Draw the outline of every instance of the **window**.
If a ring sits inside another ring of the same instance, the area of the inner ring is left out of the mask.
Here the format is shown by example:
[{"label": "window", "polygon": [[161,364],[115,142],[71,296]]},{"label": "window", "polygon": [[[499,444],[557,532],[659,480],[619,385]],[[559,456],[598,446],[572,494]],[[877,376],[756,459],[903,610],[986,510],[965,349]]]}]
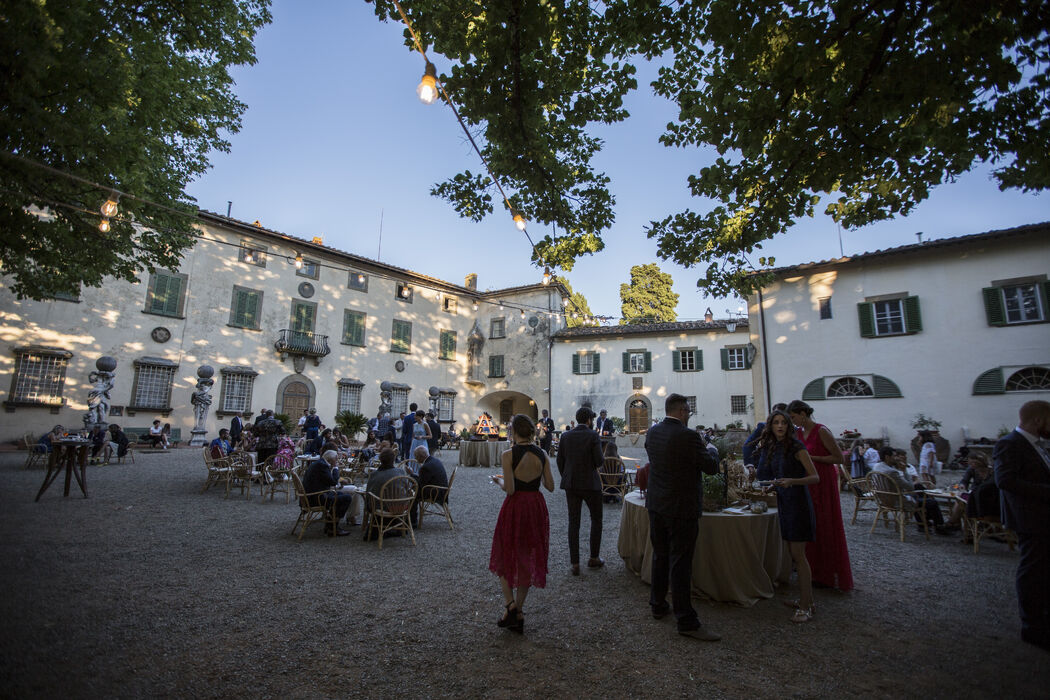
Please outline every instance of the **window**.
[{"label": "window", "polygon": [[130,409],[151,409],[166,412],[171,412],[171,390],[177,365],[169,360],[148,357],[134,361],[135,371]]},{"label": "window", "polygon": [[514,414],[513,399],[505,399],[500,402],[499,407],[500,424],[506,425],[509,424]]},{"label": "window", "polygon": [[391,388],[391,398],[390,402],[391,410],[391,416],[395,419],[403,412],[408,412],[408,402],[410,387],[403,385],[398,385]]},{"label": "window", "polygon": [[234,285],[233,290],[233,295],[231,303],[231,310],[229,325],[242,328],[254,329],[259,330],[263,292]]},{"label": "window", "polygon": [[79,292],[74,293],[63,291],[58,291],[53,295],[52,299],[71,302],[80,302]]},{"label": "window", "polygon": [[696,396],[687,396],[686,399],[689,410],[689,415],[697,415],[697,403]]},{"label": "window", "polygon": [[679,349],[672,352],[672,370],[678,372],[686,372],[701,371],[703,368],[702,351],[694,348]]},{"label": "window", "polygon": [[627,351],[622,354],[623,372],[628,373],[646,372],[651,371],[652,366],[651,353],[647,351],[642,350],[638,351]]},{"label": "window", "polygon": [[396,289],[395,298],[400,301],[408,303],[412,303],[413,299],[413,289],[410,284],[400,282],[396,284]]},{"label": "window", "polygon": [[349,270],[347,288],[364,292],[368,292],[368,275],[364,273],[352,270]]},{"label": "window", "polygon": [[296,269],[296,275],[310,278],[315,280],[319,278],[319,272],[320,266],[317,261],[307,259],[303,259],[301,267]]},{"label": "window", "polygon": [[596,374],[600,373],[600,357],[597,352],[589,351],[582,351],[574,354],[572,360],[573,363],[572,370],[574,374]]},{"label": "window", "polygon": [[455,393],[447,392],[441,392],[437,398],[437,402],[436,407],[432,406],[438,421],[453,421]]},{"label": "window", "polygon": [[877,337],[919,333],[922,329],[919,299],[915,296],[906,296],[902,297],[867,301],[858,304],[858,317],[862,337]]},{"label": "window", "polygon": [[742,346],[722,348],[721,352],[722,370],[743,370],[750,369],[751,365],[748,357],[747,348]]},{"label": "window", "polygon": [[988,325],[999,326],[1016,324],[1046,322],[1050,320],[1047,311],[1048,296],[1050,296],[1050,282],[1043,280],[1026,280],[1005,282],[982,290]]},{"label": "window", "polygon": [[832,319],[831,297],[823,297],[818,299],[819,307],[819,316],[820,320],[825,320]]},{"label": "window", "polygon": [[337,412],[348,411],[354,413],[361,413],[361,397],[364,384],[358,380],[350,379],[341,379],[338,384]]},{"label": "window", "polygon": [[254,380],[258,373],[249,367],[227,367],[220,370],[222,381],[220,404],[220,411],[224,413],[231,413],[239,411],[245,414],[250,413],[252,393]]},{"label": "window", "polygon": [[394,319],[392,325],[391,348],[391,352],[406,353],[411,353],[411,342],[412,326],[411,322]]},{"label": "window", "polygon": [[440,330],[440,340],[439,359],[452,360],[456,360],[457,332],[449,330]]},{"label": "window", "polygon": [[149,283],[144,311],[148,313],[174,317],[183,317],[187,276],[185,274],[168,272],[158,270],[151,275]]},{"label": "window", "polygon": [[730,400],[731,398],[730,404],[731,414],[743,414],[747,413],[747,395],[731,395]]},{"label": "window", "polygon": [[72,356],[71,352],[56,348],[30,346],[15,349],[15,367],[9,401],[6,403],[54,406],[63,406],[62,395],[68,361]]},{"label": "window", "polygon": [[442,300],[442,307],[443,311],[450,313],[455,314],[457,310],[457,298],[455,297],[445,295]]},{"label": "window", "polygon": [[348,345],[365,347],[366,313],[347,309],[344,312],[344,321],[343,328],[342,343]]},{"label": "window", "polygon": [[239,261],[259,267],[266,268],[266,252],[259,246],[250,242],[242,242],[239,251]]},{"label": "window", "polygon": [[809,382],[802,391],[802,399],[806,401],[842,398],[850,399],[855,398],[901,398],[902,394],[896,383],[882,375],[848,375],[846,376],[820,377]]},{"label": "window", "polygon": [[973,395],[1001,394],[1005,392],[1050,391],[1050,366],[1030,366],[1028,367],[997,367],[987,371],[978,376],[973,385]]},{"label": "window", "polygon": [[505,377],[504,364],[504,355],[489,355],[489,377]]},{"label": "window", "polygon": [[505,317],[499,317],[497,318],[492,318],[490,322],[490,338],[494,339],[503,338],[505,337]]}]

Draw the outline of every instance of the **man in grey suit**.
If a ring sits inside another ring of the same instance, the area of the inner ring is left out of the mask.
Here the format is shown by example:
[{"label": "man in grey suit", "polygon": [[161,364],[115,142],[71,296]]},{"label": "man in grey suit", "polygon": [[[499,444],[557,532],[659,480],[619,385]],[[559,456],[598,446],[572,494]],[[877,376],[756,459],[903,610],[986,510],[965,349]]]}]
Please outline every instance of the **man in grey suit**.
[{"label": "man in grey suit", "polygon": [[1017,533],[1020,553],[1016,584],[1021,622],[1022,641],[1050,650],[1050,454],[1036,441],[1050,437],[1050,401],[1029,401],[1020,407],[1018,427],[997,442],[993,451],[995,481],[1000,490],[1002,521],[1005,526]]},{"label": "man in grey suit", "polygon": [[597,471],[604,464],[599,436],[590,426],[594,416],[590,408],[582,407],[576,413],[576,427],[562,434],[557,455],[557,464],[561,477],[561,489],[565,490],[569,514],[568,535],[572,575],[579,575],[579,538],[582,504],[586,502],[590,517],[590,558],[587,564],[589,568],[600,568],[605,563],[600,557],[603,509],[600,478]]},{"label": "man in grey suit", "polygon": [[665,400],[666,419],[647,431],[645,445],[650,464],[646,502],[650,524],[650,537],[653,549],[650,602],[653,618],[661,619],[672,611],[665,600],[669,582],[678,634],[706,641],[717,641],[721,637],[703,627],[691,603],[691,583],[692,563],[701,512],[702,473],[713,474],[717,472],[717,462],[711,457],[698,433],[687,427],[690,410],[685,396],[673,393]]}]

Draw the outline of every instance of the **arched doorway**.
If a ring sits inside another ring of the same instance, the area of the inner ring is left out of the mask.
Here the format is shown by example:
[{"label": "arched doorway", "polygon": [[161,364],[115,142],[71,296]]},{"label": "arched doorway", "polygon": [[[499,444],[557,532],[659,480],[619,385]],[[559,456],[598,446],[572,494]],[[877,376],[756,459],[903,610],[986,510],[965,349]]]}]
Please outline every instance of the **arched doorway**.
[{"label": "arched doorway", "polygon": [[628,417],[627,424],[629,432],[636,433],[644,431],[650,427],[651,417],[651,405],[648,399],[642,395],[633,395],[627,402],[626,412]]},{"label": "arched doorway", "polygon": [[535,420],[538,416],[538,408],[535,401],[528,396],[519,392],[509,391],[497,391],[482,397],[478,402],[478,411],[488,411],[497,423],[503,424],[512,416],[519,413],[529,416]]},{"label": "arched doorway", "polygon": [[302,375],[292,375],[282,381],[278,388],[275,403],[275,412],[287,415],[295,422],[314,404],[314,398],[315,394],[312,382]]}]

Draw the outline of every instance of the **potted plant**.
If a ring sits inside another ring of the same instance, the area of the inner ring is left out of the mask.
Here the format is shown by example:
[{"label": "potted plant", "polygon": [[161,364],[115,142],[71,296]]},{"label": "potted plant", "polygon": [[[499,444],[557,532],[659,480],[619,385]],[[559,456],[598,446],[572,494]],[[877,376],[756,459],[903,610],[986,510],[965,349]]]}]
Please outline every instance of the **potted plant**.
[{"label": "potted plant", "polygon": [[911,424],[912,428],[918,431],[929,431],[934,432],[938,431],[942,424],[941,422],[926,416],[920,412],[914,418]]},{"label": "potted plant", "polygon": [[347,410],[338,412],[335,416],[335,422],[341,432],[351,441],[356,441],[356,435],[366,429],[368,421],[364,415]]}]

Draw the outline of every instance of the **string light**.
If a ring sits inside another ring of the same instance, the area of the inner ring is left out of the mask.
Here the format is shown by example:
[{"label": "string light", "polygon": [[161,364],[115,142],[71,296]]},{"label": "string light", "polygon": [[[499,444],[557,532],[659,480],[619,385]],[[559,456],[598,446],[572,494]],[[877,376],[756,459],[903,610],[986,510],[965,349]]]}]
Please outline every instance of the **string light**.
[{"label": "string light", "polygon": [[543,275],[542,280],[542,284],[546,286],[550,284],[552,277],[549,267],[545,266]]},{"label": "string light", "polygon": [[525,309],[523,307],[520,311],[520,315],[522,319],[524,319],[526,315]]},{"label": "string light", "polygon": [[476,312],[479,308],[478,300],[474,300],[472,304],[472,310]]},{"label": "string light", "polygon": [[297,252],[294,260],[294,264],[297,270],[302,270],[304,263],[303,258],[301,254]]},{"label": "string light", "polygon": [[527,226],[527,222],[523,216],[519,213],[515,213],[513,217],[514,222],[516,227],[519,231],[525,231]]},{"label": "string light", "polygon": [[427,60],[425,72],[417,88],[417,94],[421,102],[427,105],[433,104],[436,100],[438,95],[435,66]]},{"label": "string light", "polygon": [[253,253],[251,249],[245,249],[244,257],[244,261],[249,264],[254,264],[254,257]]},{"label": "string light", "polygon": [[108,219],[113,217],[117,214],[118,208],[119,194],[111,193],[106,201],[101,205],[100,209],[102,216]]},{"label": "string light", "polygon": [[103,233],[108,233],[111,227],[110,222],[108,217],[103,216],[100,221],[99,226],[99,231]]}]

